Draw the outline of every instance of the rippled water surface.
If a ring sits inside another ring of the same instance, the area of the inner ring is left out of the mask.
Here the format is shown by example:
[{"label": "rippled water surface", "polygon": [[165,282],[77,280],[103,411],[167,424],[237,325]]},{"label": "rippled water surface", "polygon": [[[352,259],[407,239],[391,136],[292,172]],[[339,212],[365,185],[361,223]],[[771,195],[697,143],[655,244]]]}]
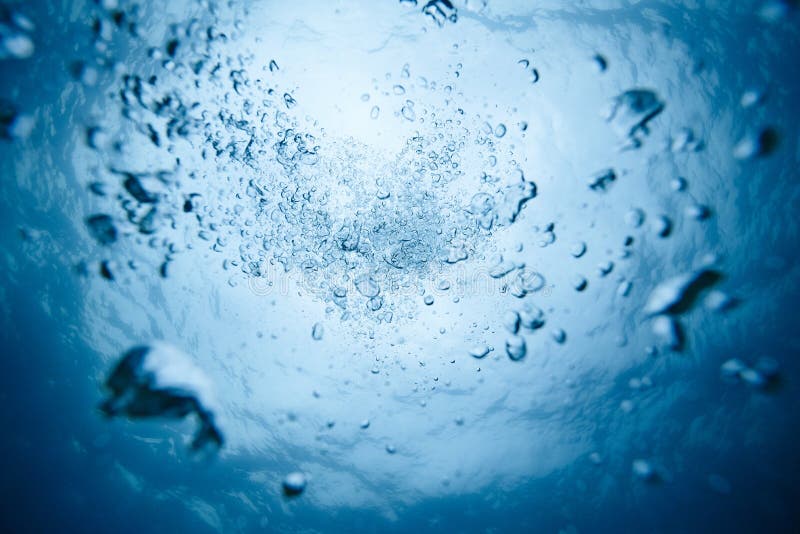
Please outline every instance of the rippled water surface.
[{"label": "rippled water surface", "polygon": [[789,532],[798,530],[798,337],[796,325],[800,142],[799,6],[793,1],[451,0],[250,2],[111,0],[60,2],[41,0],[0,4],[0,321],[2,325],[2,525],[7,531],[238,532]]}]

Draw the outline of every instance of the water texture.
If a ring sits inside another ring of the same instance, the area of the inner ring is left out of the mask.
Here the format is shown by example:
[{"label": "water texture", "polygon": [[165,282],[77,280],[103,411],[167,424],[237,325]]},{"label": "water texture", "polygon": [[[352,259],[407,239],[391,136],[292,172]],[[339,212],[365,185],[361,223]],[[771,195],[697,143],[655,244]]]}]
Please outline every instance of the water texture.
[{"label": "water texture", "polygon": [[800,7],[792,0],[711,1],[561,0],[212,1],[40,0],[0,4],[0,313],[3,446],[1,451],[2,531],[13,532],[797,532],[800,475],[797,311],[800,136]]}]

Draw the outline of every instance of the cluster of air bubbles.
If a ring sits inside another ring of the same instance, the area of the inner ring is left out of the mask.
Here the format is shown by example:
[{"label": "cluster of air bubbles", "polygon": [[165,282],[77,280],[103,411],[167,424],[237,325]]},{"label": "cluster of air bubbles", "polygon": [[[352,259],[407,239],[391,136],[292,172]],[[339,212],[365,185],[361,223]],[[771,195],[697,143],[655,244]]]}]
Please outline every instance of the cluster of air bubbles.
[{"label": "cluster of air bubbles", "polygon": [[[140,269],[138,262],[120,257],[120,241],[144,244],[151,271],[166,279],[176,255],[198,248],[221,264],[232,287],[244,279],[253,288],[269,288],[282,278],[293,278],[300,290],[321,300],[342,320],[366,318],[384,324],[419,313],[435,313],[450,298],[450,274],[465,263],[485,265],[487,277],[498,286],[503,305],[497,319],[503,335],[496,347],[474,338],[459,350],[477,360],[507,358],[521,366],[535,358],[534,343],[547,342],[553,350],[566,350],[575,334],[553,308],[541,309],[536,300],[554,289],[567,291],[571,299],[591,298],[604,285],[614,302],[639,305],[653,337],[652,353],[681,350],[684,344],[683,317],[700,301],[708,312],[724,312],[739,301],[716,287],[724,277],[712,260],[649,288],[635,285],[626,268],[641,234],[660,244],[683,229],[675,213],[630,205],[618,221],[625,232],[609,259],[595,256],[599,247],[587,237],[553,221],[533,228],[519,246],[500,250],[495,245],[541,192],[513,153],[516,144],[528,128],[528,121],[514,116],[470,115],[456,103],[464,64],[452,64],[451,79],[427,79],[406,63],[395,77],[387,73],[385,85],[358,92],[371,125],[392,121],[411,131],[396,154],[386,154],[356,139],[335,137],[306,115],[302,94],[285,79],[277,58],[257,65],[252,54],[238,49],[235,24],[227,28],[212,13],[172,26],[160,46],[139,42],[135,10],[123,11],[113,0],[100,3],[91,22],[92,50],[67,67],[76,81],[88,86],[109,82],[108,109],[117,109],[122,120],[96,116],[86,122],[82,137],[100,164],[85,183],[99,208],[83,217],[88,235],[97,243],[96,273],[111,282]],[[654,89],[632,88],[612,97],[602,116],[624,150],[640,150],[667,106]],[[22,13],[0,11],[0,59],[22,60],[34,54],[34,25]],[[611,199],[629,180],[629,170],[603,161],[577,178],[578,188],[593,200]],[[777,380],[778,362],[764,357],[749,365],[735,358],[722,365],[723,379],[764,389]],[[777,145],[777,133],[770,127],[752,123],[731,146],[731,157],[745,162],[771,153]],[[23,139],[33,130],[33,119],[5,100],[0,101],[0,138]],[[697,128],[683,127],[668,133],[664,152],[692,158],[706,147]],[[449,0],[409,1],[438,26],[458,21],[458,11]],[[538,252],[563,254],[564,277],[521,260],[519,253],[529,244]],[[146,48],[144,61],[117,66],[113,60],[116,43],[123,35]],[[693,199],[679,209],[695,225],[715,215],[711,207]],[[740,97],[740,111],[745,114],[765,101],[764,89],[751,88]],[[307,478],[297,471],[286,476],[282,487],[287,496],[303,493]],[[659,472],[648,459],[633,461],[634,476],[652,481]],[[540,82],[540,72],[529,57],[517,61],[532,83]],[[313,323],[310,339],[325,344],[323,322]],[[599,74],[609,69],[609,61],[599,53],[591,58]],[[688,180],[676,176],[668,186],[675,192],[687,192]],[[631,382],[631,389],[646,389],[649,377]],[[629,412],[635,405],[626,398],[620,408]],[[773,5],[767,11],[773,19],[780,10]],[[378,362],[372,374],[382,374]]]},{"label": "cluster of air bubbles", "polygon": [[539,82],[540,78],[539,70],[535,67],[531,65],[531,61],[527,59],[519,59],[518,64],[530,75],[530,81],[533,85]]},{"label": "cluster of air bubbles", "polygon": [[702,299],[707,310],[714,312],[723,312],[735,306],[738,301],[721,290],[713,288],[723,277],[721,272],[712,267],[714,257],[703,258],[700,267],[689,272],[668,278],[654,288],[647,299],[643,309],[645,315],[651,320],[652,331],[663,347],[673,350],[681,350],[684,337],[678,318],[684,313],[692,309],[695,303]]},{"label": "cluster of air bubbles", "polygon": [[33,56],[35,51],[35,46],[33,36],[35,29],[34,23],[25,15],[21,12],[17,11],[12,11],[4,6],[0,6],[0,60],[9,59],[16,59],[20,60],[29,58]]},{"label": "cluster of air bubbles", "polygon": [[[148,48],[148,65],[115,69],[111,95],[124,120],[121,127],[100,117],[86,126],[84,141],[105,165],[86,186],[106,207],[85,218],[89,235],[107,250],[132,236],[147,240],[153,267],[165,279],[175,255],[187,249],[206,248],[219,256],[232,286],[244,278],[253,287],[270,288],[279,276],[294,276],[301,289],[333,305],[343,320],[366,315],[387,323],[399,316],[400,292],[418,290],[422,280],[435,279],[453,265],[479,256],[489,236],[516,222],[527,203],[537,195],[537,188],[513,160],[497,158],[507,129],[501,121],[484,129],[447,98],[443,107],[418,102],[421,89],[450,96],[453,86],[423,79],[413,84],[410,65],[403,65],[399,83],[391,83],[386,93],[399,99],[398,118],[421,125],[395,156],[386,156],[353,139],[339,139],[322,132],[313,121],[294,115],[303,106],[290,89],[281,87],[280,68],[274,59],[259,68],[248,55],[237,53],[232,30],[217,27],[213,16],[173,27],[162,46]],[[114,28],[130,28],[130,38],[137,39],[132,15],[111,6],[100,11],[92,22],[98,53],[72,64],[73,74],[82,81],[96,81],[94,69],[114,46]],[[97,271],[104,279],[117,280],[119,269],[133,269],[132,263],[100,258]],[[517,277],[517,294],[534,291],[541,285],[539,274],[520,272]],[[456,17],[450,2],[429,2],[422,10],[432,16]],[[195,233],[195,238],[182,243],[177,234]],[[434,306],[433,295],[425,295],[423,304]],[[464,197],[465,186],[473,188],[472,197]],[[375,105],[370,117],[383,118]],[[465,168],[486,169],[477,176]],[[482,146],[477,154],[469,147]]]},{"label": "cluster of air bubbles", "polygon": [[[15,61],[26,60],[32,57],[35,52],[34,34],[36,27],[32,20],[21,11],[4,6],[0,6],[0,61]],[[13,101],[0,97],[0,139],[11,141],[21,141],[26,139],[32,132],[35,126],[35,120],[33,116],[18,109],[17,105]]]},{"label": "cluster of air bubbles", "polygon": [[[715,258],[710,255],[701,260],[699,267],[687,273],[668,278],[652,289],[642,309],[657,343],[650,348],[656,352],[658,347],[674,351],[682,350],[686,336],[681,325],[681,317],[701,301],[706,309],[713,312],[725,312],[739,303],[737,299],[714,287],[723,279],[723,274],[714,266]],[[664,111],[666,105],[654,90],[635,88],[623,92],[612,99],[602,115],[620,139],[620,150],[634,150],[641,148],[655,119]],[[544,275],[504,253],[496,256],[488,268],[489,276],[504,281],[502,291],[521,299],[546,287]],[[526,300],[524,309],[511,309],[501,315],[500,321],[509,334],[505,342],[506,354],[514,361],[522,360],[527,352],[526,336],[544,326],[544,313]],[[624,215],[624,223],[635,232],[647,231],[659,239],[667,239],[675,233],[674,215],[663,213],[648,214],[642,207],[631,207]],[[777,134],[770,128],[763,128],[746,134],[733,150],[733,156],[738,159],[748,159],[769,154],[777,145]],[[684,126],[668,137],[665,149],[673,153],[699,153],[705,148],[705,143],[693,128]],[[626,174],[609,167],[598,171],[587,179],[588,188],[595,193],[609,193]],[[474,195],[470,203],[470,210],[482,228],[491,229],[494,220],[490,215],[495,197],[479,194]],[[687,219],[703,222],[713,215],[712,208],[691,198],[683,207],[683,214]],[[749,367],[728,374],[754,385],[768,383],[769,372],[758,373]],[[532,241],[542,247],[549,247],[557,242],[555,223],[548,223]],[[632,280],[621,273],[617,277],[616,297],[625,298],[635,294]],[[741,104],[746,110],[764,101],[763,90],[751,89],[742,96]],[[577,272],[568,277],[569,283],[578,294],[587,292],[591,281],[583,274]],[[585,256],[589,247],[585,241],[578,239],[568,246],[569,255],[579,260]],[[623,248],[617,252],[619,261],[629,259],[634,252],[634,236],[625,237]],[[605,260],[597,264],[596,271],[599,278],[608,277],[615,269],[615,261]],[[550,331],[550,340],[560,345],[567,341],[567,331],[555,326]],[[483,358],[494,348],[481,343],[467,350],[475,358]],[[675,177],[670,184],[672,191],[683,192],[689,186],[685,178]],[[609,67],[604,56],[597,54],[593,59],[600,73]],[[531,69],[530,60],[524,59],[517,62],[525,69]],[[646,464],[640,462],[634,470],[644,472]],[[619,345],[624,346],[628,339],[621,335]],[[487,133],[493,130],[487,124],[484,129]],[[641,478],[649,479],[652,475],[644,473]]]},{"label": "cluster of air bubbles", "polygon": [[729,359],[721,365],[720,369],[723,380],[729,383],[743,382],[749,386],[758,389],[765,389],[777,383],[779,376],[779,363],[774,359],[766,356],[759,358],[753,365],[748,365],[743,361],[737,358]]},{"label": "cluster of air bubbles", "polygon": [[451,0],[400,0],[400,4],[410,4],[416,6],[421,6],[422,13],[440,27],[444,26],[447,22],[456,23],[458,19],[458,11]]}]

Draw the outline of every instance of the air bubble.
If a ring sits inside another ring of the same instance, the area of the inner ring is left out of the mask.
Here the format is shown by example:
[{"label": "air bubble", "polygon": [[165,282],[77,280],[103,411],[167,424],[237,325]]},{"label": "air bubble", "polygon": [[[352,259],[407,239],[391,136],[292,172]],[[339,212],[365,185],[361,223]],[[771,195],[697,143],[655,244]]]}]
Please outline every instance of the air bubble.
[{"label": "air bubble", "polygon": [[551,335],[553,339],[556,343],[561,344],[565,343],[566,339],[566,332],[562,329],[558,328],[551,331]]},{"label": "air bubble", "polygon": [[574,275],[571,282],[573,287],[576,291],[581,292],[585,290],[588,285],[588,282],[586,278],[580,275]]},{"label": "air bubble", "polygon": [[313,325],[312,332],[312,337],[313,339],[318,341],[322,339],[324,334],[324,329],[322,323],[317,322]]},{"label": "air bubble", "polygon": [[416,121],[416,113],[414,109],[414,104],[410,101],[406,101],[406,103],[401,109],[401,113],[404,118],[409,121]]},{"label": "air bubble", "polygon": [[502,322],[504,327],[512,334],[517,334],[519,330],[520,324],[520,316],[518,312],[511,310],[504,312]]},{"label": "air bubble", "polygon": [[376,282],[372,278],[368,276],[363,276],[355,279],[355,284],[356,288],[360,294],[366,297],[370,298],[378,296],[380,292],[380,288]]},{"label": "air bubble", "polygon": [[505,343],[507,356],[513,361],[518,361],[524,358],[526,354],[526,345],[525,338],[519,335],[514,335],[507,338]]},{"label": "air bubble", "polygon": [[573,257],[578,258],[582,257],[586,251],[586,245],[583,241],[579,241],[573,243],[570,247],[570,253]]},{"label": "air bubble", "polygon": [[301,494],[305,490],[307,483],[305,475],[300,472],[293,472],[285,476],[282,485],[284,494],[288,496],[296,496]]},{"label": "air bubble", "polygon": [[625,216],[625,222],[630,226],[636,228],[640,227],[643,223],[645,219],[645,214],[642,209],[635,208],[628,211]]},{"label": "air bubble", "polygon": [[490,352],[490,348],[487,345],[481,344],[473,346],[469,351],[469,354],[473,357],[479,359],[483,358]]}]

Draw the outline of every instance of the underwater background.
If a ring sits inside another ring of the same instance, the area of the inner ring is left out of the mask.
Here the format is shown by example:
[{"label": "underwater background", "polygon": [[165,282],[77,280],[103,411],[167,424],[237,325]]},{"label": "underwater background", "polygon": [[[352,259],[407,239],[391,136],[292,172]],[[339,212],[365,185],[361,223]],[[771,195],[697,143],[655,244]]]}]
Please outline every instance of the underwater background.
[{"label": "underwater background", "polygon": [[[792,0],[715,1],[557,0],[214,1],[34,0],[0,5],[0,388],[2,531],[27,532],[798,532],[800,521],[798,267],[800,192],[800,11]],[[106,378],[127,350],[162,340],[188,356],[224,439],[219,451],[191,451],[194,417],[104,417],[99,407],[108,394]]]}]

